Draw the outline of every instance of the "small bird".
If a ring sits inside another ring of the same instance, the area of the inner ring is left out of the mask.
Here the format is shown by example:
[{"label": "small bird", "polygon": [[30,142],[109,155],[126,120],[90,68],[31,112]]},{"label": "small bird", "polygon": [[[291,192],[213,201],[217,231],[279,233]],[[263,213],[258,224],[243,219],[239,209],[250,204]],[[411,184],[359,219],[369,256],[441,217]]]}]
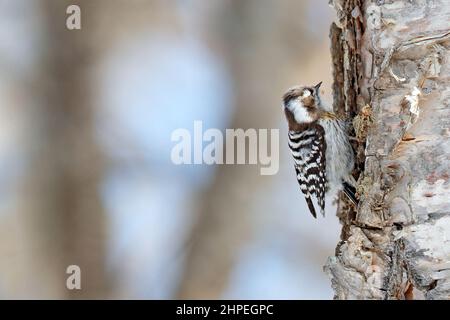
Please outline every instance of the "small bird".
[{"label": "small bird", "polygon": [[300,188],[304,195],[311,214],[316,218],[316,212],[312,200],[312,196],[316,197],[321,213],[325,215],[325,194],[331,190],[342,190],[356,206],[357,202],[355,194],[356,181],[351,173],[354,166],[354,153],[346,129],[346,122],[334,113],[328,111],[321,101],[319,91],[322,81],[315,86],[297,86],[290,89],[283,95],[283,106],[289,129],[288,136],[288,141],[294,160],[294,166]]}]

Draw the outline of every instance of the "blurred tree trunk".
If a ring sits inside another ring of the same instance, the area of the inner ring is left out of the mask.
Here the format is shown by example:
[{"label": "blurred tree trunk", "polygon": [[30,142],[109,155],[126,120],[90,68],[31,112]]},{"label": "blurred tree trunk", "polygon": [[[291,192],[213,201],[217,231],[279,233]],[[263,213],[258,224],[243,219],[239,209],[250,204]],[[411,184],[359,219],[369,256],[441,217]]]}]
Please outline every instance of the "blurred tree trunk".
[{"label": "blurred tree trunk", "polygon": [[[299,59],[294,53],[305,49],[303,42],[290,41],[297,38],[298,34],[305,34],[300,18],[296,24],[287,18],[291,12],[304,12],[305,3],[296,1],[282,1],[278,2],[254,0],[249,1],[233,0],[223,6],[214,21],[216,33],[210,38],[214,45],[227,44],[219,51],[224,53],[224,57],[231,70],[236,93],[236,108],[230,128],[269,128],[278,126],[279,120],[283,120],[279,109],[280,97],[271,94],[276,86],[280,95],[299,73],[291,68],[293,59]],[[252,238],[255,231],[252,214],[261,191],[267,189],[268,179],[263,180],[259,174],[259,168],[255,166],[235,166],[224,165],[219,167],[213,184],[204,194],[199,202],[202,203],[196,224],[192,231],[185,266],[177,296],[183,299],[217,299],[222,297],[228,283],[230,274],[239,256],[240,251]],[[217,38],[224,40],[214,43]],[[267,20],[268,16],[277,18]]]},{"label": "blurred tree trunk", "polygon": [[334,5],[338,13],[339,25],[332,26],[331,34],[335,84],[335,109],[353,116],[357,141],[358,167],[354,172],[359,178],[360,203],[356,212],[341,199],[338,214],[343,225],[342,240],[338,245],[335,256],[330,258],[325,268],[330,275],[336,299],[450,299],[450,89],[450,31],[449,27],[450,3],[444,0],[425,1],[334,0]]},{"label": "blurred tree trunk", "polygon": [[[192,230],[184,272],[178,293],[178,297],[184,299],[219,299],[226,288],[232,269],[238,257],[239,251],[251,237],[252,232],[250,215],[241,215],[242,212],[251,212],[251,202],[246,196],[248,191],[236,189],[237,181],[245,181],[240,183],[244,189],[258,188],[255,180],[256,175],[243,166],[233,166],[225,165],[218,168],[213,185],[205,191],[201,201],[202,206],[197,217],[197,222]],[[232,50],[225,48],[225,58],[232,72],[233,80],[236,86],[236,109],[231,127],[238,128],[258,127],[251,111],[257,101],[252,93],[242,91],[247,86],[258,81],[248,79],[257,74],[261,61],[257,59],[249,60],[243,56],[243,50],[257,46],[257,39],[246,39],[246,34],[255,22],[247,8],[252,6],[239,1],[233,1],[224,7],[225,11],[219,20],[220,24],[216,36],[222,37]],[[231,204],[228,199],[235,199]]]},{"label": "blurred tree trunk", "polygon": [[[104,273],[105,251],[105,219],[99,188],[103,171],[103,158],[95,141],[95,121],[90,80],[92,63],[95,57],[92,47],[88,23],[90,15],[95,15],[95,7],[90,0],[76,2],[82,9],[82,30],[69,31],[66,27],[66,9],[72,2],[66,1],[42,0],[47,45],[42,66],[42,77],[39,84],[39,90],[43,100],[38,119],[40,128],[31,162],[32,172],[27,179],[26,192],[29,197],[29,234],[34,250],[33,264],[36,280],[35,286],[43,289],[40,293],[45,298],[99,298],[104,297],[106,282]],[[81,269],[81,290],[69,291],[66,287],[66,268],[70,265],[78,265]]]}]

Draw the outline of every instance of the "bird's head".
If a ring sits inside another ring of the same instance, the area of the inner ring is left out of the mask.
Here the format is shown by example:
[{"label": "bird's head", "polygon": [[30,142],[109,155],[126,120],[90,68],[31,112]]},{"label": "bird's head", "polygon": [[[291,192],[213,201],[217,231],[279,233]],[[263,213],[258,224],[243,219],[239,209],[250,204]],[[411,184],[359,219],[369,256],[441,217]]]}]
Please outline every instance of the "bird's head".
[{"label": "bird's head", "polygon": [[284,94],[283,99],[283,103],[286,115],[290,121],[295,120],[299,124],[307,124],[313,122],[317,120],[319,115],[319,109],[321,104],[319,91],[322,81],[316,85],[311,87],[307,86],[297,86],[290,89]]}]

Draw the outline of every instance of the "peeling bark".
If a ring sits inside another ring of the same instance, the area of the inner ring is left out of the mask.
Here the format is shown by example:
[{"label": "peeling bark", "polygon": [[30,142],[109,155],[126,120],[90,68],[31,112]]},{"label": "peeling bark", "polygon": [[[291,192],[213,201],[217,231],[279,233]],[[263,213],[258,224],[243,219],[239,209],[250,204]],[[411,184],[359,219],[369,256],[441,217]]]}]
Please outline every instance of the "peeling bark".
[{"label": "peeling bark", "polygon": [[359,205],[356,212],[342,197],[337,211],[343,225],[342,238],[336,249],[336,255],[329,258],[324,270],[331,276],[336,299],[450,299],[450,88],[450,69],[448,65],[450,58],[450,2],[443,0],[388,1],[378,0],[336,0],[331,2],[338,12],[338,23],[332,26],[331,36],[334,71],[334,109],[354,118],[357,164],[354,174],[358,181]]}]

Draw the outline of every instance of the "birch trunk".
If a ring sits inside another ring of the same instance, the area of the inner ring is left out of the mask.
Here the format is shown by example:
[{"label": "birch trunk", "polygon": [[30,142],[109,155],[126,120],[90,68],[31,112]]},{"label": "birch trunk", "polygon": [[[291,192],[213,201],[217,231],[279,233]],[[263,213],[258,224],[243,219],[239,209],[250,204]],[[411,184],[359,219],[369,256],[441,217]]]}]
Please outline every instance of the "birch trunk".
[{"label": "birch trunk", "polygon": [[450,2],[446,0],[377,0],[334,0],[333,4],[338,14],[338,23],[332,26],[331,33],[334,74],[334,106],[337,111],[344,112],[354,119],[358,165],[354,173],[358,180],[359,205],[356,211],[341,199],[338,210],[343,228],[341,241],[337,247],[335,256],[329,258],[325,269],[331,277],[336,299],[450,299],[450,50]]}]

